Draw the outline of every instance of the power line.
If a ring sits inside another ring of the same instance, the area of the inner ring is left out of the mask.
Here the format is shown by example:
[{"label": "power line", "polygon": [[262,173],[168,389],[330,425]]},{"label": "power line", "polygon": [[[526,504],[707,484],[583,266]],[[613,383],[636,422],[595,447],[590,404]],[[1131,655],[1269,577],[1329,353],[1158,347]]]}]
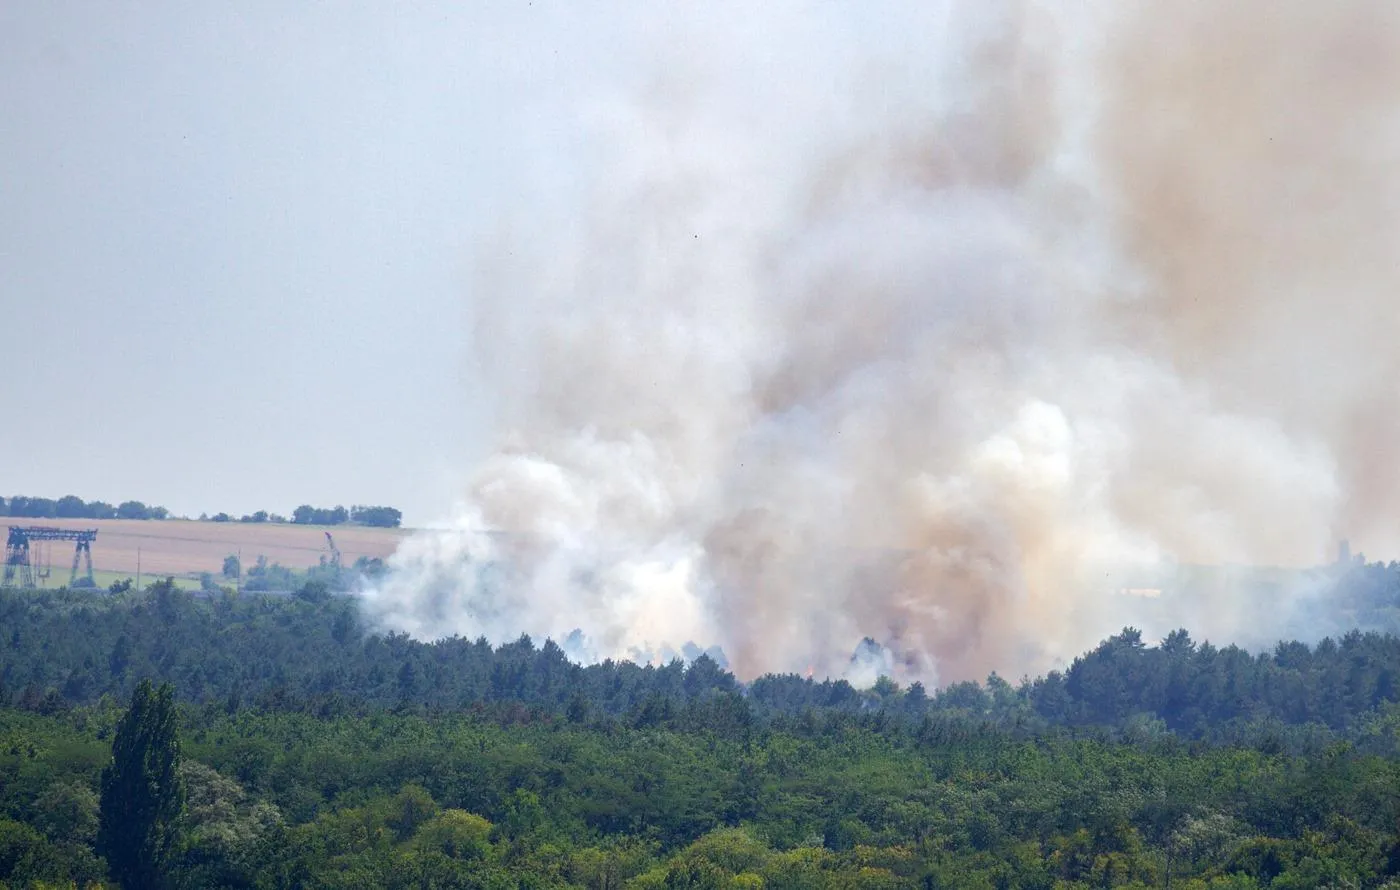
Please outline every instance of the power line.
[{"label": "power line", "polygon": [[[148,534],[114,531],[103,529],[104,539],[117,538],[146,539],[164,541],[178,541],[196,543],[217,544],[234,547],[247,546],[263,546],[271,549],[294,550],[312,552],[325,552],[325,546],[310,546],[277,542],[266,540],[247,540],[231,541],[227,539],[221,539],[172,535]],[[343,549],[365,552],[368,548],[358,547],[353,542]]]}]

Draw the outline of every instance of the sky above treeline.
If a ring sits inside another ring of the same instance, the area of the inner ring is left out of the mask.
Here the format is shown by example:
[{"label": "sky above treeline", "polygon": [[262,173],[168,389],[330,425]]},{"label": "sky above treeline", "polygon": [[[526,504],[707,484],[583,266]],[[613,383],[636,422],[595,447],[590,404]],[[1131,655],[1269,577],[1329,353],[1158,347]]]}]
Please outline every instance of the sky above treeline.
[{"label": "sky above treeline", "polygon": [[501,4],[235,4],[0,3],[0,351],[8,377],[0,401],[0,492],[160,503],[180,513],[289,511],[298,504],[385,503],[403,508],[410,524],[429,524],[447,515],[485,438],[488,400],[475,383],[467,332],[474,299],[471,268],[476,250],[526,178],[537,187],[568,176],[546,164],[519,164],[521,156],[565,157],[568,134],[551,109],[565,101],[571,75],[606,56],[606,41],[591,40],[564,12]]}]

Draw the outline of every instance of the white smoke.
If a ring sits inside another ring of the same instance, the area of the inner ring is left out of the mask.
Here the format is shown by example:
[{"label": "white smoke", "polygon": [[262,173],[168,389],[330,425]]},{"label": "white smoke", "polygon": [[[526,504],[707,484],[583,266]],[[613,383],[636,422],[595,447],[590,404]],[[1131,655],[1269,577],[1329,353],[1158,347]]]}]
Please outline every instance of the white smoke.
[{"label": "white smoke", "polygon": [[1400,211],[1392,170],[1400,155],[1400,14],[1361,0],[1326,7],[1290,2],[1061,5],[1007,1],[930,4],[917,15],[878,5],[771,4],[754,9],[660,7],[614,33],[621,62],[593,85],[586,69],[567,93],[558,125],[582,134],[560,163],[580,176],[576,198],[526,195],[478,263],[476,350],[498,406],[498,447],[477,469],[456,527],[408,539],[364,605],[378,623],[423,637],[585,634],[580,654],[601,659],[718,643],[742,678],[773,670],[841,674],[864,637],[886,646],[896,675],[934,682],[1043,670],[1144,615],[1216,637],[1283,626],[1290,609],[1231,600],[1182,612],[1111,595],[1126,566],[1154,566],[1164,559],[1303,564],[1321,559],[1339,530],[1389,546],[1400,473],[1373,458],[1396,444],[1400,271],[1393,257]]}]

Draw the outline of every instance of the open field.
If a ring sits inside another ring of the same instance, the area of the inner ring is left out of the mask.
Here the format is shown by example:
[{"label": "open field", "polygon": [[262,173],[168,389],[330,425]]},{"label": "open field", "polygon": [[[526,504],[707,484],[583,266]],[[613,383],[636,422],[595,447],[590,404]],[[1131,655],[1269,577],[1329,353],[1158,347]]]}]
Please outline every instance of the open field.
[{"label": "open field", "polygon": [[[105,590],[115,583],[128,579],[135,583],[137,579],[134,573],[107,571],[101,571],[94,569],[94,582],[98,589]],[[199,579],[188,576],[167,575],[143,575],[140,582],[143,586],[168,577],[172,577],[177,587],[187,590],[200,590]],[[43,586],[50,589],[66,586],[70,575],[71,564],[62,568],[55,566],[53,574]],[[220,578],[215,573],[217,582],[232,584],[233,583]],[[81,571],[79,576],[83,577]]]},{"label": "open field", "polygon": [[[203,572],[219,573],[225,556],[240,553],[246,571],[260,555],[290,568],[301,569],[316,565],[322,555],[329,555],[324,534],[329,529],[347,566],[360,557],[386,558],[410,531],[349,526],[326,527],[283,524],[214,523],[185,520],[97,520],[0,518],[3,525],[31,525],[73,529],[98,529],[97,538],[92,547],[93,568],[105,578],[108,572],[120,577],[135,576],[139,552],[140,570],[144,576],[197,574]],[[49,587],[65,584],[72,564],[73,544],[66,542],[52,542],[48,558],[53,567]]]},{"label": "open field", "polygon": [[[37,579],[36,587],[40,589],[56,590],[67,586],[70,578],[71,562],[60,565],[54,565],[50,577]],[[135,583],[137,579],[135,573],[103,571],[94,570],[94,583],[96,589],[105,591],[113,584],[128,579]],[[168,577],[172,578],[176,586],[185,590],[199,590],[201,585],[197,577],[189,575],[144,575],[141,580],[143,586]],[[81,570],[78,577],[86,577]],[[223,584],[225,579],[218,579]]]}]

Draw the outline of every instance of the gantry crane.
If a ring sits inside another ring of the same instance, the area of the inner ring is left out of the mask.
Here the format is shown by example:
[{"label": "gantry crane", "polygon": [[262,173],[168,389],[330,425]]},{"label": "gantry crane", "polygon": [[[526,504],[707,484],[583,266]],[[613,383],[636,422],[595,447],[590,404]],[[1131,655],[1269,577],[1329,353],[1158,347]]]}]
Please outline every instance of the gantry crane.
[{"label": "gantry crane", "polygon": [[35,587],[37,567],[39,579],[47,577],[49,567],[45,549],[50,541],[74,541],[75,545],[69,587],[77,585],[80,561],[85,558],[87,587],[95,586],[91,555],[91,545],[97,535],[97,529],[81,530],[36,526],[10,526],[7,539],[3,586],[12,586],[18,574],[20,587]]}]

